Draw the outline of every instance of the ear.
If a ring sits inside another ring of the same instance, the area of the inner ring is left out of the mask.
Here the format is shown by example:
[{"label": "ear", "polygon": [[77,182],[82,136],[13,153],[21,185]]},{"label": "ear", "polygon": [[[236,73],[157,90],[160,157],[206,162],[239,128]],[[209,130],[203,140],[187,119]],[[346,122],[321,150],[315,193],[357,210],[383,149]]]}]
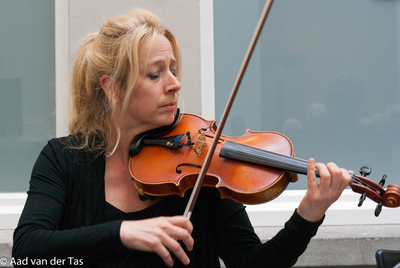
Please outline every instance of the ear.
[{"label": "ear", "polygon": [[100,84],[103,90],[110,101],[113,101],[114,97],[117,104],[118,102],[118,104],[122,102],[122,98],[121,97],[117,86],[114,86],[114,88],[111,88],[110,85],[110,79],[111,79],[109,75],[103,75],[100,79]]},{"label": "ear", "polygon": [[108,100],[112,100],[112,97],[113,95],[109,87],[110,77],[109,75],[103,75],[100,79],[100,84],[107,97],[110,99]]}]

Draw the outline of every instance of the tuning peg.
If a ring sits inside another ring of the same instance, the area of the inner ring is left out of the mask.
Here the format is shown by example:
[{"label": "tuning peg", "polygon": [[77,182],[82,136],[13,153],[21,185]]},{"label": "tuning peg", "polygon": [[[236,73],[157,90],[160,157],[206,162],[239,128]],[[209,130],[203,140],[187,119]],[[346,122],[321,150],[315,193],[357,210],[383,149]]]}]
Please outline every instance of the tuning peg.
[{"label": "tuning peg", "polygon": [[365,177],[371,174],[372,170],[372,168],[370,166],[366,165],[364,166],[362,166],[359,171],[361,175],[361,176]]},{"label": "tuning peg", "polygon": [[374,213],[376,217],[378,217],[382,209],[383,203],[383,201],[380,201],[375,210],[375,213]]},{"label": "tuning peg", "polygon": [[382,177],[382,178],[379,183],[380,186],[383,187],[385,183],[387,176],[385,173]]},{"label": "tuning peg", "polygon": [[367,192],[364,192],[360,197],[358,205],[358,207],[361,207],[363,203],[366,198],[367,194]]}]

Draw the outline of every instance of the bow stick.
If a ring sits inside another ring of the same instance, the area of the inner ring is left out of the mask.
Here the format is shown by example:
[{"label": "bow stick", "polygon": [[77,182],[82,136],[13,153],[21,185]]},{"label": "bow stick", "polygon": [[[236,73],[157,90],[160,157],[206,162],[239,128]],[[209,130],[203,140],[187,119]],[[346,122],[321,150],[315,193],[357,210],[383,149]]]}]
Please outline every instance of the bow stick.
[{"label": "bow stick", "polygon": [[268,0],[265,4],[263,10],[249,46],[244,59],[238,75],[233,87],[232,91],[227,103],[218,127],[214,136],[214,138],[210,148],[202,166],[189,200],[183,215],[188,219],[191,217],[193,210],[207,171],[216,148],[217,143],[219,139],[225,124],[227,118],[237,93],[242,80],[251,57],[262,30],[264,24],[271,8],[273,0]]}]

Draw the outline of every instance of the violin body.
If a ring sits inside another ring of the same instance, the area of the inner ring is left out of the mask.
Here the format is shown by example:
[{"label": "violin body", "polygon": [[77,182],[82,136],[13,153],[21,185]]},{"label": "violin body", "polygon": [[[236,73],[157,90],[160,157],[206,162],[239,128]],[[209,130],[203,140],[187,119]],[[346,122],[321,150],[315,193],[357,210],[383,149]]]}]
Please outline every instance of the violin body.
[{"label": "violin body", "polygon": [[[187,190],[193,188],[208,151],[209,145],[214,137],[216,127],[216,121],[208,121],[198,116],[191,114],[182,114],[179,121],[168,134],[158,138],[169,137],[189,132],[191,136],[198,133],[192,144],[174,149],[165,146],[153,145],[142,146],[140,153],[130,158],[129,165],[129,170],[139,192],[153,196],[164,196],[173,194],[183,196]],[[216,187],[220,191],[222,198],[229,198],[244,204],[258,204],[268,202],[281,194],[290,182],[297,181],[297,174],[259,165],[226,158],[220,157],[220,151],[226,141],[231,141],[293,157],[295,156],[292,143],[286,136],[275,132],[255,132],[249,130],[241,137],[232,137],[221,135],[213,157],[202,186]],[[179,142],[186,145],[189,137],[182,136],[187,139]]]}]

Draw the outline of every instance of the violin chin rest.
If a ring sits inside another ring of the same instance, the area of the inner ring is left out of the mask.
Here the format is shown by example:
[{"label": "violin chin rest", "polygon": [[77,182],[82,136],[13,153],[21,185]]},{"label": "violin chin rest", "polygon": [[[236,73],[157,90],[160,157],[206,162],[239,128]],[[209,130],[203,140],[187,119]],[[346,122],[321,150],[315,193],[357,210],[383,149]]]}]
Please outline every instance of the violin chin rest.
[{"label": "violin chin rest", "polygon": [[129,156],[132,157],[137,155],[141,151],[143,143],[143,139],[147,136],[145,135],[141,135],[143,136],[139,136],[133,140],[133,141],[129,148]]},{"label": "violin chin rest", "polygon": [[151,130],[145,132],[135,137],[129,148],[129,156],[132,157],[137,155],[141,151],[143,144],[143,142],[145,138],[154,137],[159,137],[165,135],[173,129],[173,128],[178,122],[180,115],[180,109],[178,108],[175,114],[174,121],[170,125],[164,126]]}]

